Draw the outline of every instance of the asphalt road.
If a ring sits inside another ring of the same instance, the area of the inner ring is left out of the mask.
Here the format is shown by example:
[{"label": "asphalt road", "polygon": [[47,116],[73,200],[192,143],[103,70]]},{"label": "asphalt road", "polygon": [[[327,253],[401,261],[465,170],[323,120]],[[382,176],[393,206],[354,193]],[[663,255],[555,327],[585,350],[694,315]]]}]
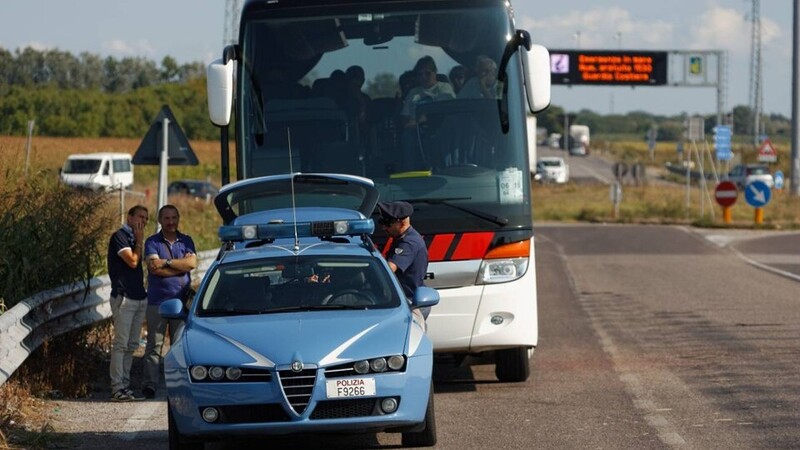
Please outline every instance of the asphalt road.
[{"label": "asphalt road", "polygon": [[[505,384],[494,381],[493,366],[452,367],[440,364],[435,369],[435,398],[439,446],[443,449],[686,448],[709,449],[800,448],[800,380],[796,374],[800,363],[800,286],[799,233],[700,232],[681,227],[661,226],[551,225],[538,226],[536,243],[540,325],[540,342],[532,360],[532,377],[527,383]],[[166,449],[166,406],[163,399],[118,405],[104,399],[50,402],[55,429],[69,434],[71,448]],[[299,436],[264,442],[220,444],[213,448],[398,448],[400,436],[381,433],[368,436]]]}]

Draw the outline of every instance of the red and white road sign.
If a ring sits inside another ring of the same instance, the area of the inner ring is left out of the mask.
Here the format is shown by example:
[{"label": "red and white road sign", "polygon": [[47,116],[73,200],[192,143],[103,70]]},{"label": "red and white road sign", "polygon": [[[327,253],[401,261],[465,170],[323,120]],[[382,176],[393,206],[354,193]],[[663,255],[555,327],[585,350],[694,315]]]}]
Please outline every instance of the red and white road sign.
[{"label": "red and white road sign", "polygon": [[777,162],[777,151],[772,143],[770,139],[765,139],[759,148],[757,158],[759,162]]},{"label": "red and white road sign", "polygon": [[738,192],[736,186],[733,182],[729,181],[722,181],[716,186],[715,191],[715,198],[718,204],[724,207],[728,207],[733,205],[736,201],[738,197]]}]

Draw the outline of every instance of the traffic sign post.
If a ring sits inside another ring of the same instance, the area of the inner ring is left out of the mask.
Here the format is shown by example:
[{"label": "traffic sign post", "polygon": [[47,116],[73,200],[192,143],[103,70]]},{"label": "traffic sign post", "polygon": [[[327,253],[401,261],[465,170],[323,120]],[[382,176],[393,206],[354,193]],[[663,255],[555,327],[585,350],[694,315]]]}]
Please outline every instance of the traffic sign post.
[{"label": "traffic sign post", "polygon": [[732,131],[732,127],[728,125],[721,125],[714,127],[714,134],[713,138],[717,161],[730,161],[733,157],[731,143]]},{"label": "traffic sign post", "polygon": [[783,189],[785,180],[783,172],[779,170],[778,170],[773,174],[774,180],[774,188],[778,190],[779,190]]},{"label": "traffic sign post", "polygon": [[735,183],[728,181],[723,181],[718,183],[715,189],[715,198],[718,204],[720,204],[723,208],[723,219],[724,223],[728,224],[732,223],[732,206],[736,201],[738,197],[738,193]]},{"label": "traffic sign post", "polygon": [[771,191],[769,186],[765,183],[761,181],[754,181],[745,186],[745,199],[747,203],[755,208],[754,221],[755,224],[763,224],[763,212],[762,207],[769,203],[771,196]]},{"label": "traffic sign post", "polygon": [[777,151],[769,138],[765,138],[758,150],[758,154],[757,158],[759,162],[777,162]]}]

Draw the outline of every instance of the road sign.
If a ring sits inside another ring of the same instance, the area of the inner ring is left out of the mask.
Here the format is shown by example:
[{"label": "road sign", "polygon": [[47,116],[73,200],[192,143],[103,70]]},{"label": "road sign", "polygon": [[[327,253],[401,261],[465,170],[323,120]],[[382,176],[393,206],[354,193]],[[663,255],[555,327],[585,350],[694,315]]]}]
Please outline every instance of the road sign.
[{"label": "road sign", "polygon": [[759,148],[757,157],[758,161],[763,162],[777,162],[777,151],[771,142],[771,140],[767,138],[763,142]]},{"label": "road sign", "polygon": [[720,125],[715,127],[714,128],[714,135],[713,137],[717,160],[722,161],[732,160],[733,156],[731,145],[732,129],[730,125]]},{"label": "road sign", "polygon": [[761,181],[757,180],[752,182],[745,186],[744,190],[746,202],[751,206],[758,208],[765,206],[771,200],[771,191],[768,185]]},{"label": "road sign", "polygon": [[782,171],[778,170],[774,173],[773,177],[774,179],[774,188],[777,189],[783,189],[784,185],[784,175]]},{"label": "road sign", "polygon": [[168,119],[168,165],[199,165],[198,160],[192,149],[186,136],[168,106],[164,105],[152,123],[135,154],[132,162],[137,165],[160,165],[161,152],[163,147],[163,133],[162,129],[164,118]]},{"label": "road sign", "polygon": [[718,204],[724,207],[732,206],[736,201],[738,197],[738,191],[736,187],[735,183],[728,181],[723,181],[718,183],[715,189],[715,198]]}]

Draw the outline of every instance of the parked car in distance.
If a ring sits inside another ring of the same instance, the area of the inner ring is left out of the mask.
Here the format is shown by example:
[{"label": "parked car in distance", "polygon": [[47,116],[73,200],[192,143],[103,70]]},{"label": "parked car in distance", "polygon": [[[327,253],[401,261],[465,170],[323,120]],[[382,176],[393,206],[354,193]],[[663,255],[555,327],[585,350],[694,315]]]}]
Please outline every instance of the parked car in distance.
[{"label": "parked car in distance", "polygon": [[549,156],[547,157],[539,157],[537,163],[537,172],[541,174],[541,182],[553,182],[561,184],[569,181],[569,168],[564,158],[555,156]]},{"label": "parked car in distance", "polygon": [[168,187],[168,195],[186,195],[203,199],[209,199],[215,197],[220,190],[210,182],[202,180],[176,180],[178,181],[171,182]]},{"label": "parked car in distance", "polygon": [[774,184],[774,180],[768,166],[764,164],[741,164],[735,166],[728,174],[728,180],[736,184],[739,189],[742,189],[753,181],[763,181],[768,187],[772,188]]},{"label": "parked car in distance", "polygon": [[585,143],[573,142],[569,149],[569,154],[573,156],[586,156],[589,152],[588,147]]}]

